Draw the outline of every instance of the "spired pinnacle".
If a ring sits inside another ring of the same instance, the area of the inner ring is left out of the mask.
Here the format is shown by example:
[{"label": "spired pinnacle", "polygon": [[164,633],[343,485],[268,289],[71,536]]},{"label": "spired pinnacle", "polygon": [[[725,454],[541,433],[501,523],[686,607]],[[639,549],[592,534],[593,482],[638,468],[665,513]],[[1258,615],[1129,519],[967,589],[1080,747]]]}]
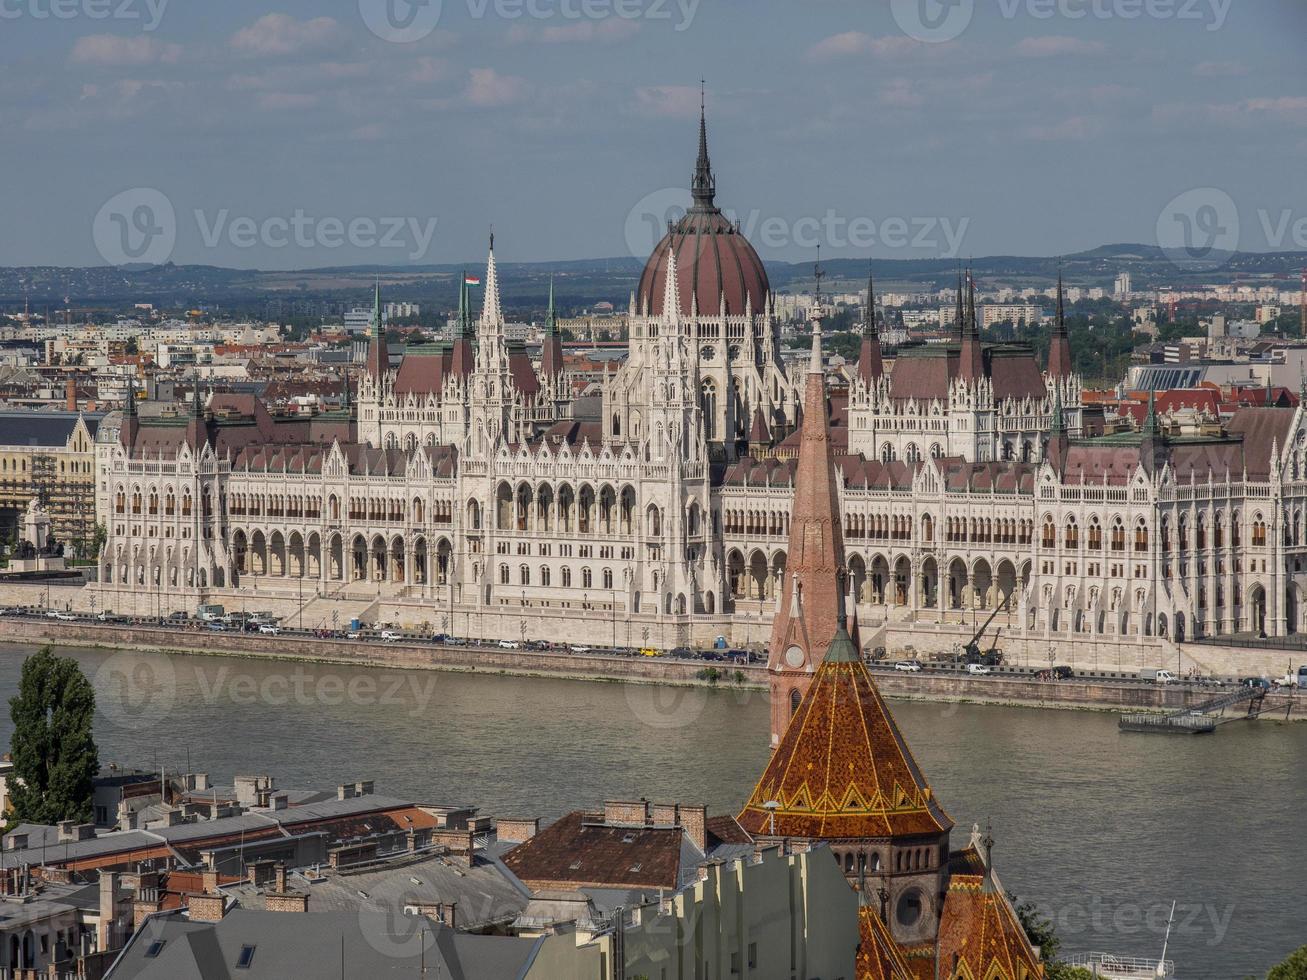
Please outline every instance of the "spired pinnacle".
[{"label": "spired pinnacle", "polygon": [[864,331],[864,336],[872,336],[877,334],[874,286],[874,272],[869,269],[869,276],[867,310],[867,316]]},{"label": "spired pinnacle", "polygon": [[691,188],[694,202],[694,209],[700,211],[715,210],[715,177],[712,171],[708,150],[706,126],[706,106],[705,83],[701,81],[701,111],[698,155]]}]

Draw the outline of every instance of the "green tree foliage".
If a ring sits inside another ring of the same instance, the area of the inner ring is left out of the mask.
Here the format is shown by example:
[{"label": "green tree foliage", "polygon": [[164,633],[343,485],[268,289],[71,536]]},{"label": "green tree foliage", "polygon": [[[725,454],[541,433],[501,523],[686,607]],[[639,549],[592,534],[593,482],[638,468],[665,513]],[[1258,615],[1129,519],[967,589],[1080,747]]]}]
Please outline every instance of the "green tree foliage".
[{"label": "green tree foliage", "polygon": [[9,701],[13,726],[11,749],[14,771],[10,784],[12,819],[51,825],[65,819],[88,823],[92,816],[93,780],[98,771],[98,751],[93,739],[94,690],[74,659],[55,657],[48,646],[23,662],[18,694]]},{"label": "green tree foliage", "polygon": [[1038,949],[1045,968],[1045,980],[1091,980],[1092,974],[1088,970],[1067,965],[1058,959],[1061,943],[1052,922],[1040,914],[1033,902],[1020,903],[1014,893],[1008,891],[1007,896],[1012,904],[1030,943]]},{"label": "green tree foliage", "polygon": [[1284,961],[1271,969],[1267,976],[1267,980],[1307,980],[1307,945],[1298,949]]}]

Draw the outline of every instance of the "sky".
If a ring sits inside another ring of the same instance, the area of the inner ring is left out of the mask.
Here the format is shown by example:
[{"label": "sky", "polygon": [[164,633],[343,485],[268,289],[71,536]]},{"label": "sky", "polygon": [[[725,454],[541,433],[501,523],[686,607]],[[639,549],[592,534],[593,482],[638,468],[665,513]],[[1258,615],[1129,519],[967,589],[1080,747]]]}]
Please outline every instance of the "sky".
[{"label": "sky", "polygon": [[95,265],[161,261],[270,269],[481,261],[493,226],[500,261],[547,261],[646,254],[687,194],[696,147],[701,78],[705,79],[710,147],[721,207],[738,220],[765,259],[800,261],[813,256],[912,258],[1063,254],[1118,242],[1233,246],[1254,251],[1307,248],[1307,4],[1289,0],[416,0],[0,0],[0,127],[5,178],[0,191],[0,265]]}]

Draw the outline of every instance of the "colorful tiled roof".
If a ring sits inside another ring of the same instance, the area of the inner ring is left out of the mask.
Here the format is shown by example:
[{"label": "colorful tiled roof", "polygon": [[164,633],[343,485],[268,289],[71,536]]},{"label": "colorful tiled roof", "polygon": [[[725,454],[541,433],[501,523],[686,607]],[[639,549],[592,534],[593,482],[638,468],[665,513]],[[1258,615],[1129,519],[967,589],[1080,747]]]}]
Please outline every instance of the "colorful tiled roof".
[{"label": "colorful tiled roof", "polygon": [[[846,631],[841,627],[737,822],[754,835],[814,839],[876,838],[936,834],[951,829],[952,821],[941,808]],[[768,809],[769,801],[780,806]]]},{"label": "colorful tiled roof", "polygon": [[897,943],[892,938],[887,927],[879,916],[870,907],[864,906],[859,909],[860,940],[856,961],[856,980],[914,980],[914,974]]},{"label": "colorful tiled roof", "polygon": [[941,977],[975,980],[1032,980],[1043,977],[1043,969],[1009,901],[999,890],[986,886],[982,875],[954,874],[950,880],[942,912],[938,948],[938,959]]}]

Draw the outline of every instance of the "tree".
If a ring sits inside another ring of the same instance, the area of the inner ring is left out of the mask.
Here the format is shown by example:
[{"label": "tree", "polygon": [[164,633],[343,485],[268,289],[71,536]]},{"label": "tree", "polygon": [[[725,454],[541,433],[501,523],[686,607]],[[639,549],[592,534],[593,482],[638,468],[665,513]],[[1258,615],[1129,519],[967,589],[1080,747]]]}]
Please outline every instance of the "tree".
[{"label": "tree", "polygon": [[1284,961],[1276,966],[1268,973],[1267,980],[1307,980],[1307,945],[1296,950]]},{"label": "tree", "polygon": [[52,825],[66,819],[89,823],[92,816],[93,780],[99,769],[98,751],[93,739],[94,690],[74,659],[56,657],[47,646],[23,662],[18,694],[9,701],[13,726],[11,749],[14,768],[9,795],[13,820]]},{"label": "tree", "polygon": [[1040,914],[1034,902],[1018,903],[1017,895],[1008,891],[1007,896],[1017,914],[1019,921],[1031,944],[1038,949],[1045,968],[1045,980],[1092,980],[1091,972],[1082,968],[1069,966],[1056,958],[1062,944],[1052,922]]}]

